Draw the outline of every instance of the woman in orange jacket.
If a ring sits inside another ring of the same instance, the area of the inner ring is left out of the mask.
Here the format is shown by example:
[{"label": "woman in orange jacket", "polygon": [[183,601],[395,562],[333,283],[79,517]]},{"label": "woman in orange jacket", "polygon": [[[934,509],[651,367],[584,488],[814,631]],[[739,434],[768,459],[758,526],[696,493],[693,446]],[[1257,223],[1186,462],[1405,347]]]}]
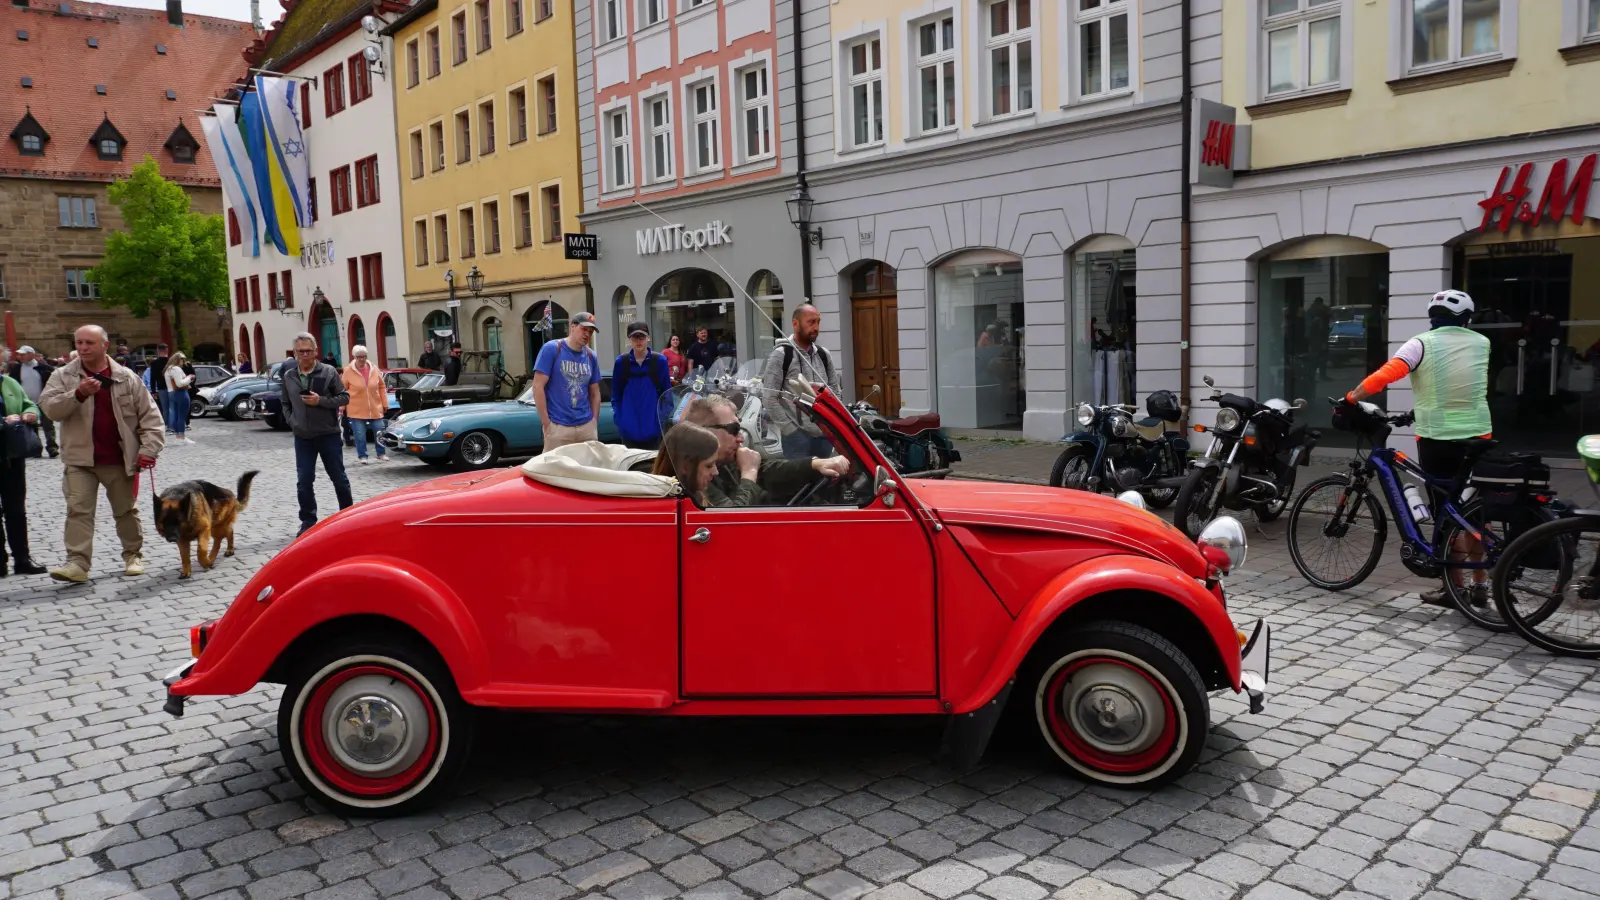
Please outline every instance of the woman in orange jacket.
[{"label": "woman in orange jacket", "polygon": [[359,464],[368,463],[367,450],[368,429],[370,429],[377,459],[383,462],[386,458],[384,445],[377,439],[384,429],[387,402],[387,390],[381,371],[369,361],[367,347],[358,344],[352,351],[352,361],[343,370],[342,379],[350,398],[346,413],[354,437]]}]

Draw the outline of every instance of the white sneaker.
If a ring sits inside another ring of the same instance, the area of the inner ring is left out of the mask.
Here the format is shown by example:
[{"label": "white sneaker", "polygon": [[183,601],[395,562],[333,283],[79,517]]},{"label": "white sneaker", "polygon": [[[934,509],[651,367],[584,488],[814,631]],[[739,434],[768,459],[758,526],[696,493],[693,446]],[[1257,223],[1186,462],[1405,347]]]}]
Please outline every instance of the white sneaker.
[{"label": "white sneaker", "polygon": [[369,463],[369,459],[365,457],[362,457],[358,459],[359,464],[363,465],[367,465]]},{"label": "white sneaker", "polygon": [[379,455],[375,458],[377,462],[384,462],[388,461],[388,455]]},{"label": "white sneaker", "polygon": [[182,440],[182,443],[190,445],[196,444],[197,442],[185,436]]}]

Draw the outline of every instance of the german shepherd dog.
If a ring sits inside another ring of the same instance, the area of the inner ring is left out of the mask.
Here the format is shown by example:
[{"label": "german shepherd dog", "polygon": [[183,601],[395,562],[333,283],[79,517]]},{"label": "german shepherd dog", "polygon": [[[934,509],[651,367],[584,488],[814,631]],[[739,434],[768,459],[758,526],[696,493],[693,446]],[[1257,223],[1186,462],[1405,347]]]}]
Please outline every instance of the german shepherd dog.
[{"label": "german shepherd dog", "polygon": [[212,567],[225,538],[227,542],[226,556],[234,556],[234,525],[238,514],[248,508],[250,484],[259,471],[253,470],[244,473],[238,481],[237,493],[203,480],[187,481],[168,488],[154,498],[155,527],[163,538],[179,545],[181,556],[181,579],[191,577],[190,544],[194,541],[200,564],[208,570]]}]

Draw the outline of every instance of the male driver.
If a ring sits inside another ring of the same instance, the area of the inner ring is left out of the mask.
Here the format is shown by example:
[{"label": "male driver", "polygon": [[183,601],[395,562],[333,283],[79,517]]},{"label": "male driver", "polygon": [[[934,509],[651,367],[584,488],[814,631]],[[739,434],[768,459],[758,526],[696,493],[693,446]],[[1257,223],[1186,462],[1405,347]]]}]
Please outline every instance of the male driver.
[{"label": "male driver", "polygon": [[567,337],[546,341],[536,358],[532,386],[542,423],[545,451],[571,444],[598,440],[601,371],[597,356],[590,346],[597,327],[593,313],[580,311],[571,315]]},{"label": "male driver", "polygon": [[699,397],[690,402],[683,416],[683,421],[711,429],[717,436],[719,445],[717,458],[718,474],[704,491],[707,507],[739,507],[781,504],[797,493],[820,474],[835,478],[849,474],[850,461],[840,454],[821,458],[762,460],[758,452],[742,446],[741,430],[733,404],[722,396]]},{"label": "male driver", "polygon": [[[32,346],[23,346],[17,350],[15,357],[9,368],[9,375],[21,384],[29,400],[38,403],[44,387],[54,370]],[[35,429],[43,432],[48,456],[55,459],[60,454],[54,424],[42,411]]]},{"label": "male driver", "polygon": [[[791,377],[799,376],[809,383],[824,385],[842,400],[843,396],[839,373],[828,351],[816,343],[820,330],[820,313],[811,303],[802,303],[794,311],[792,318],[793,333],[790,337],[777,341],[764,366],[762,380],[767,396],[776,398],[788,391]],[[792,459],[830,455],[834,447],[816,424],[792,408],[792,404],[780,400],[769,404],[768,409],[771,418],[781,431],[785,457]]]},{"label": "male driver", "polygon": [[54,371],[41,394],[39,405],[61,427],[60,442],[64,465],[63,486],[67,508],[64,542],[68,558],[66,565],[50,572],[53,579],[75,583],[87,582],[91,565],[98,489],[106,492],[122,547],[125,575],[144,575],[141,523],[134,504],[134,485],[140,469],[153,468],[163,444],[163,424],[150,395],[132,372],[109,358],[109,335],[99,325],[85,325],[75,331],[76,358]]},{"label": "male driver", "polygon": [[444,379],[443,383],[447,386],[453,386],[458,384],[462,371],[462,345],[458,342],[453,342],[450,347],[450,355],[444,362],[443,369]]},{"label": "male driver", "polygon": [[[1415,461],[1430,476],[1448,480],[1457,477],[1468,439],[1491,436],[1492,428],[1487,396],[1491,341],[1481,333],[1467,328],[1475,308],[1472,298],[1460,290],[1447,290],[1435,293],[1428,307],[1430,330],[1403,343],[1393,358],[1361,382],[1345,399],[1350,402],[1361,402],[1410,374],[1418,453]],[[1474,581],[1469,598],[1476,606],[1487,603],[1487,570],[1473,570]],[[1479,560],[1483,554],[1478,542],[1462,534],[1453,550]],[[1421,595],[1424,603],[1448,607],[1453,605],[1444,587]],[[1453,569],[1444,576],[1461,579],[1464,570]]]},{"label": "male driver", "polygon": [[701,326],[696,329],[696,340],[684,352],[690,373],[697,369],[708,369],[717,360],[717,345],[709,339],[709,331],[705,326]]},{"label": "male driver", "polygon": [[439,355],[435,352],[433,342],[430,340],[424,342],[424,350],[417,362],[419,368],[437,371],[441,368],[442,364]]},{"label": "male driver", "polygon": [[662,437],[659,410],[659,397],[672,389],[666,356],[654,352],[649,346],[649,327],[642,322],[635,322],[627,326],[630,348],[618,356],[614,364],[611,402],[615,423],[627,447],[638,449],[658,449]]},{"label": "male driver", "polygon": [[293,341],[296,365],[285,368],[280,404],[294,434],[300,526],[299,533],[303,533],[317,523],[317,509],[314,485],[316,466],[319,457],[334,489],[341,510],[353,504],[350,486],[343,463],[339,408],[349,404],[350,396],[337,369],[318,360],[316,339],[309,333],[301,332]]}]

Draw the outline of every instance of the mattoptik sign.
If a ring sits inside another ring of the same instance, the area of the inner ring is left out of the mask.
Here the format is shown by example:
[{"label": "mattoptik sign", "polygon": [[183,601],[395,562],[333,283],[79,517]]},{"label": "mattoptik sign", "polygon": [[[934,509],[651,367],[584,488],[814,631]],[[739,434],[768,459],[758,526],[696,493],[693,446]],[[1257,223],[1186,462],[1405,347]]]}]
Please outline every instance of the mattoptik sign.
[{"label": "mattoptik sign", "polygon": [[1503,233],[1508,233],[1514,220],[1530,226],[1538,226],[1547,215],[1552,221],[1559,221],[1571,207],[1571,221],[1580,225],[1585,219],[1587,202],[1596,169],[1597,155],[1593,153],[1582,159],[1571,181],[1567,180],[1567,159],[1560,159],[1551,165],[1538,201],[1532,204],[1525,202],[1532,190],[1529,184],[1535,163],[1522,163],[1508,189],[1506,185],[1512,166],[1503,167],[1492,193],[1478,204],[1484,211],[1478,231],[1488,231],[1493,226]]},{"label": "mattoptik sign", "polygon": [[703,249],[732,243],[730,226],[717,219],[702,227],[690,229],[680,224],[670,224],[652,228],[636,230],[636,247],[638,255],[648,255],[679,250],[698,251]]},{"label": "mattoptik sign", "polygon": [[564,255],[566,259],[589,260],[598,260],[598,236],[578,233],[564,233]]}]

